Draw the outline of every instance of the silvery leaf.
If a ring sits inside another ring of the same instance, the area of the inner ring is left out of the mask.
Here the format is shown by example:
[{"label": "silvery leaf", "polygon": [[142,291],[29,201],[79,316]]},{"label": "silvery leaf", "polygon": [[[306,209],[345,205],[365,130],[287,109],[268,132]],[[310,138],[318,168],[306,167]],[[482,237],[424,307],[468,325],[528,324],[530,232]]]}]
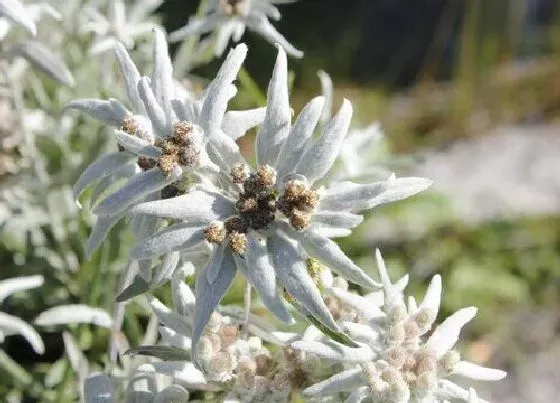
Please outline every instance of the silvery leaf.
[{"label": "silvery leaf", "polygon": [[307,388],[303,391],[303,395],[308,396],[323,396],[344,391],[350,391],[364,385],[365,381],[361,368],[355,368],[353,369],[345,370],[321,382],[315,384]]},{"label": "silvery leaf", "polygon": [[164,361],[186,361],[190,360],[190,353],[186,351],[173,346],[151,345],[147,345],[145,346],[140,346],[132,348],[126,351],[124,355],[140,355],[154,357],[160,359]]},{"label": "silvery leaf", "polygon": [[0,312],[0,330],[3,336],[7,335],[18,334],[24,337],[29,342],[33,349],[38,354],[43,354],[45,350],[43,342],[39,334],[28,324],[22,320],[14,316],[8,315]]},{"label": "silvery leaf", "polygon": [[134,160],[134,155],[127,152],[116,152],[103,155],[97,159],[83,171],[73,188],[73,197],[76,198],[94,181],[101,179],[122,167],[123,166],[130,163]]},{"label": "silvery leaf", "polygon": [[41,313],[34,321],[35,324],[41,326],[48,326],[74,324],[91,324],[102,327],[111,328],[112,322],[111,316],[102,309],[90,307],[91,306],[76,304],[78,305],[65,305],[55,307]]},{"label": "silvery leaf", "polygon": [[169,55],[165,35],[160,29],[154,29],[154,67],[151,82],[155,97],[163,108],[168,124],[174,117],[170,101],[174,98],[174,92],[173,69]]},{"label": "silvery leaf", "polygon": [[12,46],[11,52],[21,55],[21,56],[62,84],[72,87],[74,86],[75,82],[72,74],[64,62],[41,43],[36,41],[26,41],[28,42],[19,43]]},{"label": "silvery leaf", "polygon": [[290,128],[291,116],[291,112],[289,104],[287,66],[287,60],[285,51],[279,47],[276,62],[271,80],[268,87],[266,117],[257,135],[256,144],[257,161],[259,165],[268,164],[274,166],[283,143],[288,135]]},{"label": "silvery leaf", "polygon": [[211,136],[207,148],[209,158],[221,169],[227,172],[235,163],[244,163],[244,160],[235,141],[220,130],[215,131]]},{"label": "silvery leaf", "polygon": [[121,188],[107,197],[95,207],[94,213],[100,216],[109,216],[124,212],[127,208],[147,195],[163,188],[167,185],[177,180],[181,175],[180,169],[176,170],[168,176],[165,176],[159,168],[153,168],[147,171],[142,172],[134,176]]},{"label": "silvery leaf", "polygon": [[231,251],[227,250],[222,256],[221,267],[218,276],[212,284],[208,282],[205,269],[197,276],[195,290],[197,304],[195,310],[194,327],[192,337],[193,361],[197,363],[196,355],[198,342],[208,322],[211,315],[218,305],[221,299],[226,293],[232,283],[236,273],[236,266]]},{"label": "silvery leaf", "polygon": [[170,279],[180,260],[181,254],[177,251],[175,252],[171,252],[165,255],[160,269],[156,273],[153,280],[154,284],[158,285],[162,285]]},{"label": "silvery leaf", "polygon": [[295,236],[301,243],[303,247],[309,255],[319,260],[333,271],[345,278],[360,285],[372,288],[376,288],[380,285],[372,280],[363,270],[353,263],[351,259],[345,254],[335,242],[312,231],[306,231],[302,233],[294,231]]},{"label": "silvery leaf", "polygon": [[127,93],[129,99],[135,112],[141,114],[145,114],[145,109],[141,98],[138,91],[138,84],[140,79],[140,75],[134,63],[131,59],[126,49],[123,44],[117,43],[114,49],[122,76],[123,76]]},{"label": "silvery leaf", "polygon": [[275,235],[268,238],[268,250],[272,258],[273,265],[279,281],[284,287],[289,294],[303,306],[307,312],[326,326],[336,331],[341,331],[326,306],[318,289],[308,273],[303,257],[299,253],[293,243],[279,235]]},{"label": "silvery leaf", "polygon": [[312,228],[316,229],[316,232],[322,233],[321,230],[325,228],[334,229],[353,229],[363,221],[363,216],[357,214],[342,212],[330,212],[318,211],[312,215]]},{"label": "silvery leaf", "polygon": [[111,379],[106,374],[100,373],[93,373],[85,380],[83,393],[85,401],[85,403],[114,403],[113,395],[113,391]]},{"label": "silvery leaf", "polygon": [[281,320],[286,323],[293,324],[294,320],[288,311],[286,304],[277,288],[275,271],[270,262],[268,254],[265,247],[257,240],[253,236],[248,236],[248,242],[244,259],[242,258],[236,258],[237,266],[252,286],[256,289],[264,304],[269,310]]},{"label": "silvery leaf", "polygon": [[297,58],[303,57],[303,52],[297,49],[287,41],[285,37],[280,33],[276,29],[268,20],[264,15],[259,14],[249,15],[247,22],[247,26],[252,30],[258,33],[262,36],[269,42],[273,44],[278,44],[291,56]]},{"label": "silvery leaf", "polygon": [[130,115],[130,112],[116,100],[111,101],[91,98],[93,99],[80,99],[74,100],[67,104],[63,109],[73,109],[81,111],[102,122],[112,126],[119,127],[125,118]]},{"label": "silvery leaf", "polygon": [[203,229],[199,225],[187,224],[182,223],[173,225],[147,238],[140,240],[130,253],[131,257],[138,259],[146,259],[156,255],[164,254],[192,247],[200,243],[204,240]]},{"label": "silvery leaf", "polygon": [[321,179],[331,168],[339,153],[348,130],[353,112],[351,102],[345,99],[339,111],[325,127],[321,135],[304,154],[295,170],[295,172],[304,176],[311,182]]},{"label": "silvery leaf", "polygon": [[426,343],[426,348],[433,349],[436,353],[436,357],[439,359],[455,345],[459,338],[460,331],[464,325],[473,319],[477,312],[477,308],[473,307],[467,307],[459,310],[447,318],[439,325],[435,329],[429,338]]},{"label": "silvery leaf", "polygon": [[167,327],[162,326],[159,328],[159,332],[164,342],[176,347],[180,348],[184,350],[190,350],[192,342],[191,338],[180,333],[172,329]]},{"label": "silvery leaf", "polygon": [[221,128],[224,133],[234,140],[236,140],[245,135],[248,130],[261,124],[265,118],[266,108],[259,108],[241,111],[230,111],[226,112],[223,119]]},{"label": "silvery leaf", "polygon": [[474,380],[483,381],[497,381],[502,379],[506,377],[507,373],[501,370],[483,367],[469,362],[461,361],[453,366],[453,374],[469,378]]},{"label": "silvery leaf", "polygon": [[0,303],[7,297],[15,293],[26,290],[31,289],[42,286],[44,282],[44,277],[40,275],[34,275],[30,276],[12,278],[0,281]]},{"label": "silvery leaf", "polygon": [[410,177],[400,178],[391,177],[386,181],[369,184],[358,184],[350,182],[346,182],[338,183],[328,188],[326,193],[320,198],[320,210],[325,211],[337,211],[358,212],[363,210],[370,209],[382,204],[405,199],[419,192],[424,190],[431,185],[432,181],[427,179]]},{"label": "silvery leaf", "polygon": [[0,16],[4,16],[9,20],[24,27],[32,36],[36,36],[37,32],[36,27],[33,21],[26,10],[21,2],[17,0],[0,0]]},{"label": "silvery leaf", "polygon": [[183,335],[189,335],[192,329],[190,325],[183,316],[171,310],[154,297],[150,297],[149,300],[150,306],[160,322],[160,323],[177,332]]},{"label": "silvery leaf", "polygon": [[154,372],[170,376],[184,386],[189,388],[205,390],[220,390],[216,387],[207,383],[203,373],[196,368],[191,362],[186,362],[182,361],[176,362],[166,361],[168,362],[155,362],[144,364],[138,367],[138,371],[143,372]]},{"label": "silvery leaf", "polygon": [[371,394],[369,387],[360,387],[352,392],[345,401],[344,403],[360,403],[364,401],[367,401]]},{"label": "silvery leaf", "polygon": [[134,214],[145,214],[174,219],[182,219],[191,224],[209,224],[215,220],[222,220],[230,216],[234,212],[233,203],[221,195],[216,193],[199,190],[187,194],[169,199],[143,203],[136,206],[130,211]]},{"label": "silvery leaf", "polygon": [[144,280],[141,275],[136,275],[133,280],[131,284],[126,287],[116,298],[116,302],[124,302],[139,295],[143,294],[150,290],[151,284]]},{"label": "silvery leaf", "polygon": [[147,158],[155,159],[159,158],[162,154],[162,150],[149,142],[143,139],[136,136],[133,136],[123,131],[119,130],[115,130],[114,133],[115,138],[120,145],[126,150],[140,156],[149,157]]},{"label": "silvery leaf", "polygon": [[244,44],[239,44],[229,53],[218,72],[216,77],[210,84],[207,89],[199,117],[198,123],[208,135],[211,135],[221,127],[224,114],[227,108],[228,102],[233,95],[232,90],[232,83],[235,79],[241,66],[247,55],[247,46]]},{"label": "silvery leaf", "polygon": [[320,357],[340,362],[355,363],[362,363],[374,360],[376,355],[369,346],[363,345],[357,348],[350,347],[331,341],[324,343],[316,341],[296,341],[290,345],[293,349],[315,354]]},{"label": "silvery leaf", "polygon": [[146,77],[142,77],[138,82],[138,92],[149,118],[153,125],[157,130],[158,135],[162,137],[168,137],[171,133],[167,131],[167,125],[165,113],[164,111],[158,103],[156,98],[150,85],[150,80]]},{"label": "silvery leaf", "polygon": [[313,137],[313,133],[321,115],[325,101],[324,97],[316,97],[308,103],[301,112],[290,131],[290,132],[283,144],[276,164],[278,175],[281,178],[290,173],[294,173],[296,167],[303,157],[306,146]]},{"label": "silvery leaf", "polygon": [[[125,179],[129,178],[135,174],[141,172],[140,167],[136,164],[127,164],[122,166],[103,178],[94,188],[91,193],[90,202],[92,206],[96,205],[100,199],[106,196],[117,189],[125,183]],[[135,159],[131,159],[132,162]]]},{"label": "silvery leaf", "polygon": [[96,221],[88,238],[86,245],[86,256],[91,258],[91,255],[101,244],[106,238],[110,230],[123,218],[124,214],[118,214],[113,216],[105,217],[99,217]]}]

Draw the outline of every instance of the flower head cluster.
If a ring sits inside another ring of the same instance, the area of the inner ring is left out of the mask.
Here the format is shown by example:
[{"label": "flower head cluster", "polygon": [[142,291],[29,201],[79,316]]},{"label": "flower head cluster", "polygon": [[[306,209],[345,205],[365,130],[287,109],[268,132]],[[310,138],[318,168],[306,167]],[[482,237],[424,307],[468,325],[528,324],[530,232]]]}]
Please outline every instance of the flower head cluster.
[{"label": "flower head cluster", "polygon": [[231,39],[236,42],[240,40],[247,28],[259,34],[270,43],[282,46],[287,53],[298,58],[302,57],[303,53],[290,44],[274,27],[268,19],[278,20],[282,17],[275,4],[283,4],[298,0],[210,0],[206,6],[203,17],[192,17],[186,25],[170,35],[170,41],[179,41],[191,35],[214,32],[214,53],[218,56],[223,53]]},{"label": "flower head cluster", "polygon": [[349,280],[367,287],[377,287],[376,283],[351,261],[330,237],[347,236],[364,218],[359,213],[381,204],[405,198],[426,188],[431,182],[421,178],[390,178],[385,181],[369,184],[360,184],[349,182],[336,183],[327,187],[318,184],[333,166],[350,125],[352,106],[346,99],[338,112],[325,126],[320,136],[315,139],[314,130],[322,114],[324,99],[319,96],[307,104],[292,125],[288,94],[287,58],[284,49],[280,48],[268,92],[268,104],[265,117],[256,139],[257,169],[252,169],[239,155],[216,152],[211,157],[221,169],[216,181],[177,197],[143,203],[134,207],[131,212],[175,220],[173,224],[162,231],[140,241],[131,252],[132,258],[145,259],[179,250],[188,250],[206,242],[212,247],[211,259],[197,276],[196,288],[197,302],[205,309],[197,309],[193,344],[198,342],[214,308],[228,289],[237,271],[241,272],[258,292],[265,305],[281,320],[290,323],[292,319],[283,297],[284,292],[296,301],[305,315],[310,315],[334,331],[339,330],[323,300],[321,294],[306,265],[306,259],[310,257],[324,262],[336,272]]},{"label": "flower head cluster", "polygon": [[453,349],[458,339],[461,328],[475,316],[476,308],[471,307],[462,309],[453,314],[432,330],[439,308],[441,297],[441,278],[437,275],[432,279],[422,303],[418,305],[413,297],[409,297],[406,304],[402,293],[407,277],[395,284],[391,283],[381,255],[377,251],[377,263],[383,289],[381,302],[377,292],[363,297],[338,290],[339,298],[358,312],[360,320],[343,323],[344,328],[360,343],[360,347],[355,349],[330,341],[297,341],[292,344],[293,348],[345,363],[349,368],[303,391],[306,396],[324,396],[348,392],[356,402],[369,400],[388,402],[428,402],[454,400],[471,401],[473,394],[447,379],[451,375],[490,381],[502,379],[507,374],[500,370],[485,368],[461,359],[460,353]]}]

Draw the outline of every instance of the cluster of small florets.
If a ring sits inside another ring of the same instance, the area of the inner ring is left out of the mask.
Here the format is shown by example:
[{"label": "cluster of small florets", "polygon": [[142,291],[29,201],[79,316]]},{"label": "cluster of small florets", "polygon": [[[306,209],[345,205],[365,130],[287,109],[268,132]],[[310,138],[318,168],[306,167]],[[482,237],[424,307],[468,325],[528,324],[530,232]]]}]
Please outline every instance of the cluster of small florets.
[{"label": "cluster of small florets", "polygon": [[[130,116],[125,117],[121,123],[120,130],[132,136],[135,136],[145,140],[152,142],[151,136],[140,116],[128,115]],[[137,165],[144,171],[151,169],[156,166],[156,162],[152,159],[144,156],[140,156],[137,160]],[[119,151],[125,151],[125,148],[118,144]]]},{"label": "cluster of small florets", "polygon": [[166,139],[158,139],[155,144],[164,152],[157,160],[156,164],[161,171],[167,176],[171,174],[174,168],[177,164],[188,167],[196,166],[199,162],[199,158],[200,150],[199,146],[193,137],[194,133],[194,126],[189,122],[185,121],[181,121],[173,124],[172,136]]},{"label": "cluster of small florets", "polygon": [[284,190],[277,203],[278,208],[288,219],[292,227],[299,231],[305,229],[310,225],[313,210],[316,206],[318,201],[318,196],[304,181],[295,179],[297,180],[291,180],[286,183]]},{"label": "cluster of small florets", "polygon": [[224,14],[229,15],[242,15],[244,16],[248,14],[249,10],[249,5],[247,0],[220,0],[220,9]]},{"label": "cluster of small florets", "polygon": [[381,358],[373,363],[374,373],[369,376],[373,397],[389,402],[407,402],[411,396],[420,399],[430,396],[437,387],[438,379],[450,375],[454,367],[460,360],[460,354],[453,350],[449,351],[438,360],[436,356],[436,352],[422,345],[420,337],[429,331],[435,319],[435,314],[430,308],[422,308],[413,315],[409,315],[404,305],[397,305],[392,308],[386,317],[387,323],[385,341],[387,348]]},{"label": "cluster of small florets", "polygon": [[263,230],[275,219],[276,203],[276,195],[274,189],[276,181],[276,171],[268,165],[261,165],[255,173],[250,173],[249,169],[243,164],[237,164],[229,171],[233,183],[241,186],[242,190],[239,194],[236,204],[237,214],[227,219],[224,223],[218,222],[213,223],[205,229],[204,233],[207,240],[212,243],[221,243],[227,238],[229,247],[239,255],[243,255],[247,244],[247,239],[245,235],[250,230]]},{"label": "cluster of small florets", "polygon": [[[324,302],[335,320],[341,322],[350,322],[359,323],[362,321],[359,314],[355,309],[341,301],[341,300],[334,295],[330,294],[323,296]],[[349,290],[348,282],[343,278],[338,276],[333,278],[333,282],[331,287],[345,291]]]}]

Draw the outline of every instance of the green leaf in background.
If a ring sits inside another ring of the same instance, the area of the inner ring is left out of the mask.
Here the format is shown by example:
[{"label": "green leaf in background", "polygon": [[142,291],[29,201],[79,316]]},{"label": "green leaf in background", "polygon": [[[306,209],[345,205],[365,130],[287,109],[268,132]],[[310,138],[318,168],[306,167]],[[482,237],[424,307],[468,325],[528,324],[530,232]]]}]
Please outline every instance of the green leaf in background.
[{"label": "green leaf in background", "polygon": [[132,283],[119,294],[116,298],[116,302],[124,302],[128,300],[144,293],[150,290],[151,285],[141,277],[136,275]]}]

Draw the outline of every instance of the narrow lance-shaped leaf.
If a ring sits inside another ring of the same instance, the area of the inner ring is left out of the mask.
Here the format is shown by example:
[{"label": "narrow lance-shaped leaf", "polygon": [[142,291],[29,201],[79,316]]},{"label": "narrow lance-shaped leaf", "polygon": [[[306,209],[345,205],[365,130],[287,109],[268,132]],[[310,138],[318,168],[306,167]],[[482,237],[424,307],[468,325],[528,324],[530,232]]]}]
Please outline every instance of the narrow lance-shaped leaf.
[{"label": "narrow lance-shaped leaf", "polygon": [[75,82],[72,74],[64,62],[56,55],[51,52],[51,50],[46,47],[41,43],[36,41],[28,41],[13,45],[10,51],[15,54],[20,55],[37,67],[42,70],[56,80],[65,85],[72,87],[74,86]]}]

